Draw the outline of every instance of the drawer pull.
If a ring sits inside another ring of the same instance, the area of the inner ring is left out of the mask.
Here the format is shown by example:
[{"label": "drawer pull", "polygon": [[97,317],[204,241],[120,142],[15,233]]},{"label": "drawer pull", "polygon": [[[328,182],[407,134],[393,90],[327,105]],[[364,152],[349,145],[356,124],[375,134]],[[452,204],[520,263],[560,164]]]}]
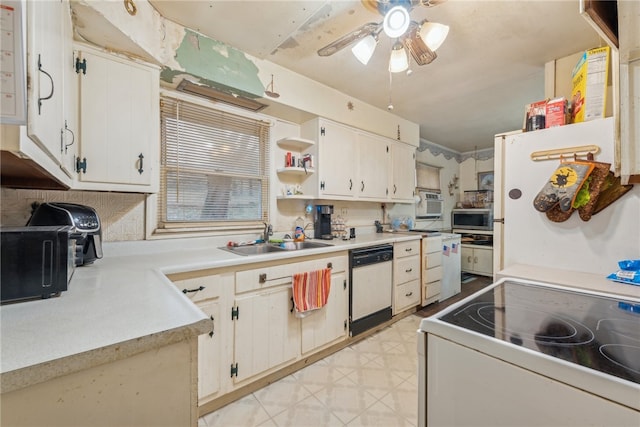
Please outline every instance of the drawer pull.
[{"label": "drawer pull", "polygon": [[264,283],[267,281],[267,274],[265,273],[259,275],[259,283],[263,284]]},{"label": "drawer pull", "polygon": [[405,248],[406,253],[407,252],[411,252],[412,250],[412,248]]},{"label": "drawer pull", "polygon": [[408,297],[412,296],[413,292],[412,291],[410,292],[404,295],[407,297]]},{"label": "drawer pull", "polygon": [[410,268],[404,271],[407,273],[408,273],[412,272],[412,268]]},{"label": "drawer pull", "polygon": [[200,287],[193,289],[186,289],[186,288],[181,291],[184,293],[184,294],[196,292],[204,290],[205,288],[204,286],[200,286]]}]

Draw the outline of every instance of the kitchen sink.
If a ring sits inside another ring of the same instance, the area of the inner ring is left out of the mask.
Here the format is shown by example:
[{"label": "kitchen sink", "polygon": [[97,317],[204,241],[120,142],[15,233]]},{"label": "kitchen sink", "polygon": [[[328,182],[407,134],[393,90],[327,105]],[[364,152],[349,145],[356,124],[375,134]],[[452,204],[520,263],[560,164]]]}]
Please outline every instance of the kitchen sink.
[{"label": "kitchen sink", "polygon": [[331,244],[319,242],[309,241],[305,241],[295,242],[289,242],[285,244],[285,250],[297,250],[306,249],[321,248],[323,247],[334,246]]},{"label": "kitchen sink", "polygon": [[246,246],[238,246],[234,247],[230,246],[227,246],[220,248],[239,255],[256,255],[269,253],[276,252],[282,252],[286,250],[276,245],[263,243],[263,244],[250,245]]},{"label": "kitchen sink", "polygon": [[326,247],[332,245],[327,243],[307,241],[302,241],[300,242],[290,242],[286,243],[286,248],[282,247],[278,244],[269,244],[265,243],[243,246],[227,246],[219,248],[239,255],[257,255],[276,252],[282,252]]}]

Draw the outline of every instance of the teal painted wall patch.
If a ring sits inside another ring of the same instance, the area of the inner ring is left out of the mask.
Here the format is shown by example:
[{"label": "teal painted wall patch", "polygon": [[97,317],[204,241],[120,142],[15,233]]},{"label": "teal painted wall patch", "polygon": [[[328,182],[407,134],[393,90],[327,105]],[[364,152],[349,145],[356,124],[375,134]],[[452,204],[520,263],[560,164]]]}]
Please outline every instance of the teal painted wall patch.
[{"label": "teal painted wall patch", "polygon": [[174,76],[180,74],[189,74],[199,78],[199,83],[208,85],[222,91],[229,92],[234,91],[241,95],[252,98],[263,97],[264,87],[258,77],[258,68],[244,53],[223,43],[197,33],[186,28],[185,35],[175,54],[175,60],[184,70],[175,70],[165,67],[161,74],[163,81],[172,82]]}]

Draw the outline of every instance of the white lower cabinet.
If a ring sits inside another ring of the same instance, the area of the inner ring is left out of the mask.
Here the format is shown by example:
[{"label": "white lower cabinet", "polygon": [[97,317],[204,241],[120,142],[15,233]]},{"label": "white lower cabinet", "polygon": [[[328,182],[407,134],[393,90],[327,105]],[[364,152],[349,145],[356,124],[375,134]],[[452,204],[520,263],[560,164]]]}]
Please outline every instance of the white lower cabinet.
[{"label": "white lower cabinet", "polygon": [[417,306],[420,302],[421,297],[420,290],[420,240],[414,240],[412,241],[395,243],[394,248],[393,271],[393,298],[392,313],[395,315],[407,309]]},{"label": "white lower cabinet", "polygon": [[461,258],[461,271],[472,273],[488,276],[493,276],[493,248],[489,247],[469,245],[462,245]]},{"label": "white lower cabinet", "polygon": [[346,338],[348,330],[348,289],[346,271],[332,273],[331,288],[327,304],[324,309],[319,311],[301,319],[301,350],[303,354],[306,354],[320,348],[337,340]]},{"label": "white lower cabinet", "polygon": [[[198,340],[198,400],[201,407],[224,395],[249,384],[332,345],[348,338],[348,304],[349,286],[347,273],[348,263],[347,251],[329,257],[316,256],[304,257],[297,261],[285,263],[272,262],[240,265],[234,272],[229,269],[175,274],[168,276],[180,290],[211,318],[211,333],[201,335]],[[327,304],[323,308],[310,312],[306,317],[298,318],[294,311],[292,293],[293,274],[309,272],[325,268],[331,268],[331,287]]]},{"label": "white lower cabinet", "polygon": [[209,333],[198,336],[198,399],[200,403],[216,398],[222,389],[222,376],[226,373],[223,353],[223,343],[226,335],[223,326],[225,322],[221,315],[221,306],[223,305],[225,289],[233,288],[233,274],[216,274],[202,277],[188,278],[180,280],[174,280],[174,284],[193,302],[206,314],[211,318],[211,329]]},{"label": "white lower cabinet", "polygon": [[422,306],[438,301],[441,293],[442,265],[442,240],[441,236],[422,238]]},{"label": "white lower cabinet", "polygon": [[239,383],[256,375],[295,359],[298,353],[300,338],[300,328],[299,321],[291,311],[292,299],[291,284],[284,285],[236,298],[232,315],[234,319],[234,361],[231,366],[231,373],[234,383]]}]

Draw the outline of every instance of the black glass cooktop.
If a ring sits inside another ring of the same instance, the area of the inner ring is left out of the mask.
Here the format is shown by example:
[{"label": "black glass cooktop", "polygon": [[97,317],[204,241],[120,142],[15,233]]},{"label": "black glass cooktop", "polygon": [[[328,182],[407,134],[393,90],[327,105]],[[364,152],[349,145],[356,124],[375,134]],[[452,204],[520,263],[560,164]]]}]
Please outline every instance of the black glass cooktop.
[{"label": "black glass cooktop", "polygon": [[506,281],[484,292],[460,307],[437,317],[442,321],[517,345],[640,384],[640,303],[632,301],[553,288]]}]

